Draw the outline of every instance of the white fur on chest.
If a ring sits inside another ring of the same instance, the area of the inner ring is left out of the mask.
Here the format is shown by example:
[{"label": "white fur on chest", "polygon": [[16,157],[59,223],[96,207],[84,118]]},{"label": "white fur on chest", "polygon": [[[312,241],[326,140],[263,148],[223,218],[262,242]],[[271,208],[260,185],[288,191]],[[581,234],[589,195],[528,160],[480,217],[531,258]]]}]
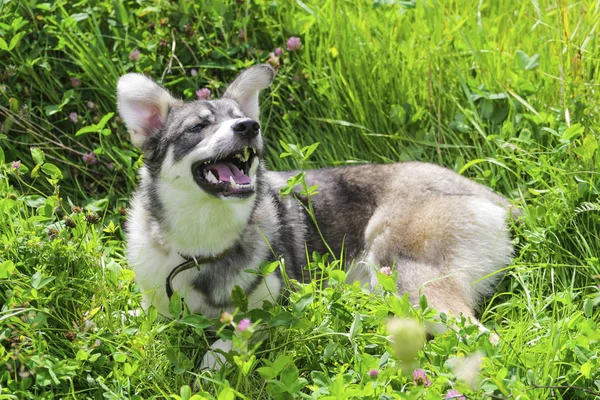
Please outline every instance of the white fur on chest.
[{"label": "white fur on chest", "polygon": [[[176,266],[185,261],[167,239],[162,234],[157,222],[153,221],[149,214],[144,208],[140,196],[135,196],[130,215],[128,235],[128,261],[135,274],[135,279],[142,294],[142,305],[145,310],[151,305],[155,306],[161,315],[169,316],[169,300],[166,294],[166,280],[169,274]],[[198,271],[195,267],[178,274],[173,281],[173,289],[183,296],[190,311],[211,318],[217,317],[222,310],[211,306],[204,294],[192,287]],[[264,300],[276,301],[280,293],[282,286],[279,276],[271,274],[254,289],[251,293],[247,293],[250,307],[259,307]],[[237,285],[244,289],[251,285],[256,275],[242,272],[232,276],[217,294],[216,301],[227,302],[230,298],[233,287]],[[269,250],[266,243],[259,244],[256,250],[242,270],[247,269],[258,270],[261,264],[268,255]],[[205,232],[192,231],[188,230],[188,235],[197,235],[195,251],[207,242],[198,239],[207,234],[205,228]],[[212,240],[224,239],[213,232]],[[194,216],[190,215],[187,221],[194,221]]]}]

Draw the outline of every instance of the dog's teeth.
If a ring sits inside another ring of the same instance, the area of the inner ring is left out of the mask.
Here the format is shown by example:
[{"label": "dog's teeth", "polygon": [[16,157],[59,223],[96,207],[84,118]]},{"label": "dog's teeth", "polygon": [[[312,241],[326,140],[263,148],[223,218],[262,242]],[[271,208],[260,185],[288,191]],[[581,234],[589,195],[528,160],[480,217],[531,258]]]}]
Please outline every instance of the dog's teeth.
[{"label": "dog's teeth", "polygon": [[219,182],[211,171],[206,171],[205,173],[205,177],[208,182],[213,183],[219,183]]},{"label": "dog's teeth", "polygon": [[230,177],[230,183],[232,188],[237,189],[239,186],[235,181],[233,177],[231,175]]},{"label": "dog's teeth", "polygon": [[246,151],[244,149],[243,154],[239,153],[235,155],[236,158],[243,162],[246,162],[248,159]]},{"label": "dog's teeth", "polygon": [[259,160],[258,157],[254,157],[254,158],[252,161],[249,171],[248,176],[252,177],[256,175],[257,169],[259,164]]}]

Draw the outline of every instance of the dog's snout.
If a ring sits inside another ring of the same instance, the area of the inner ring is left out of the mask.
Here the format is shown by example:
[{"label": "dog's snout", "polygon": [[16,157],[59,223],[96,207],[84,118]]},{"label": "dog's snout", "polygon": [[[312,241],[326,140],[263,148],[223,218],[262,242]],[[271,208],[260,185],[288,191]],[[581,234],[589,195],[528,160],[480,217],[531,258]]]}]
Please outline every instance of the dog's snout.
[{"label": "dog's snout", "polygon": [[232,127],[233,131],[237,134],[246,139],[250,139],[258,135],[259,131],[260,131],[260,127],[259,123],[251,119],[246,120],[235,123]]}]

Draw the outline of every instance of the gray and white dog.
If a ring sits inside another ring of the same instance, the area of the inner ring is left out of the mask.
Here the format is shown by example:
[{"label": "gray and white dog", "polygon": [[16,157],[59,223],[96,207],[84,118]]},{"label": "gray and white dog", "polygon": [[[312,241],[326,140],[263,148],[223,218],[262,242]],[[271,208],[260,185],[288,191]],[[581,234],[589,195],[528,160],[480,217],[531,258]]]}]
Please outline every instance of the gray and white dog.
[{"label": "gray and white dog", "polygon": [[[154,305],[161,314],[169,315],[168,288],[182,294],[190,311],[214,318],[224,311],[232,311],[231,292],[236,284],[246,292],[250,307],[258,307],[266,300],[278,300],[284,284],[279,270],[264,279],[245,271],[282,256],[289,278],[304,281],[307,277],[305,250],[325,253],[327,248],[302,203],[302,195],[282,196],[279,192],[293,172],[267,172],[262,159],[264,146],[259,123],[259,91],[269,86],[274,77],[274,70],[268,65],[258,65],[241,72],[219,100],[183,102],[142,74],[127,74],[118,81],[118,109],[129,130],[133,144],[141,148],[144,156],[140,186],[132,200],[128,232],[128,258],[143,297],[143,308]],[[423,292],[432,308],[474,318],[474,309],[483,296],[492,291],[500,276],[497,272],[510,262],[512,250],[507,223],[510,212],[510,202],[485,187],[442,167],[420,162],[409,162],[385,165],[363,165],[307,171],[305,180],[309,186],[318,185],[318,193],[311,198],[318,227],[330,249],[338,255],[345,249],[349,280],[359,280],[374,290],[377,283],[376,273],[382,266],[392,267],[398,271],[397,287],[400,294],[408,292],[413,301]],[[167,284],[171,271],[191,258],[202,261],[203,266],[182,271]],[[204,366],[215,367],[218,356],[209,352],[203,362]],[[227,350],[228,343],[218,342],[212,347]]]}]

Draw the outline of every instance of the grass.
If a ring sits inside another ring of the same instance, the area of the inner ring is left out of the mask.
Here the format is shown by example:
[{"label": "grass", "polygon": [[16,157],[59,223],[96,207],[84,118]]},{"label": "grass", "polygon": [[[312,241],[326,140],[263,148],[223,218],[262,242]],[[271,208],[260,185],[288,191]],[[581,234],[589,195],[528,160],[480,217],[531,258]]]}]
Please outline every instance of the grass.
[{"label": "grass", "polygon": [[[172,2],[84,0],[41,3],[20,1],[0,2],[0,115],[0,398],[134,398],[219,399],[304,398],[441,399],[452,388],[471,398],[517,399],[586,399],[600,396],[599,326],[600,227],[598,125],[600,97],[598,91],[600,7],[595,1],[365,1],[243,2],[228,0]],[[425,370],[431,386],[416,385],[386,340],[385,322],[389,313],[428,322],[437,318],[423,298],[418,309],[388,291],[379,296],[342,283],[344,275],[330,258],[309,257],[311,268],[324,271],[324,281],[297,287],[289,305],[275,305],[247,314],[257,325],[245,333],[233,335],[239,357],[217,374],[199,374],[196,368],[208,343],[203,329],[214,323],[199,316],[181,316],[171,321],[158,320],[155,311],[135,317],[140,297],[124,258],[123,224],[141,155],[130,147],[125,129],[115,114],[115,81],[123,72],[146,72],[184,99],[193,99],[195,90],[206,86],[217,96],[241,68],[266,59],[292,35],[302,38],[302,50],[284,53],[274,86],[263,95],[262,123],[269,147],[269,167],[280,170],[299,167],[295,157],[279,158],[289,143],[304,146],[321,143],[305,167],[413,160],[431,161],[449,167],[509,197],[523,210],[523,221],[514,231],[518,253],[495,294],[482,305],[482,321],[501,337],[497,347],[465,321],[444,321],[451,329],[435,337],[418,354],[418,367]],[[458,377],[451,360],[474,354],[482,355],[479,382],[472,387]],[[248,340],[254,330],[266,330],[266,341],[258,349]],[[128,59],[133,49],[141,51],[139,60]],[[368,376],[371,368],[381,371],[375,380]]]}]

